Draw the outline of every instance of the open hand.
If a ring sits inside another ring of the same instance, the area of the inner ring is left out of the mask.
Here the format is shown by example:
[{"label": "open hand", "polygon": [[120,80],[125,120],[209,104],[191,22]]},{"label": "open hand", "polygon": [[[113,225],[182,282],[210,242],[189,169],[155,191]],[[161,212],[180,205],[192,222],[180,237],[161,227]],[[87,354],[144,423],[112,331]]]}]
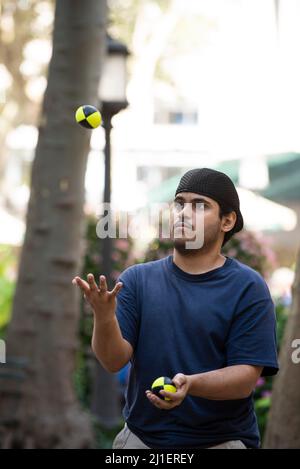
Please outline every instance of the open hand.
[{"label": "open hand", "polygon": [[115,286],[112,291],[108,291],[106,279],[104,275],[100,275],[99,280],[99,287],[94,278],[93,274],[89,273],[87,276],[87,281],[84,280],[77,276],[72,280],[72,283],[80,288],[82,292],[84,297],[88,302],[99,319],[110,319],[113,314],[114,316],[116,305],[116,297],[123,285],[122,282],[118,282]]}]

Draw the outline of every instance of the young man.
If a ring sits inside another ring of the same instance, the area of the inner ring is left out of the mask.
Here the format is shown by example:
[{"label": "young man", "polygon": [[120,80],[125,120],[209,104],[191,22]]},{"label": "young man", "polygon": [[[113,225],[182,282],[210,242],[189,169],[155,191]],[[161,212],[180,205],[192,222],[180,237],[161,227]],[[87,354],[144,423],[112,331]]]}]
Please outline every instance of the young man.
[{"label": "young man", "polygon": [[[233,234],[243,229],[243,218],[240,211],[238,194],[231,179],[223,173],[207,168],[189,170],[181,179],[175,194],[173,225],[174,250],[172,255],[160,260],[131,266],[122,273],[115,287],[110,293],[107,289],[105,277],[101,275],[99,288],[92,275],[88,274],[88,283],[76,276],[73,281],[82,289],[94,312],[95,319],[92,346],[97,358],[108,371],[116,372],[131,360],[131,369],[124,411],[125,425],[114,441],[113,448],[257,448],[260,444],[258,428],[253,406],[252,393],[259,376],[274,375],[278,370],[277,360],[274,305],[266,283],[260,274],[235,259],[221,255],[221,248]],[[177,388],[176,393],[163,393],[170,401],[162,400],[149,391],[152,381],[161,376],[171,377]],[[187,248],[187,240],[194,239],[198,206],[202,204],[204,243],[196,249]]]}]

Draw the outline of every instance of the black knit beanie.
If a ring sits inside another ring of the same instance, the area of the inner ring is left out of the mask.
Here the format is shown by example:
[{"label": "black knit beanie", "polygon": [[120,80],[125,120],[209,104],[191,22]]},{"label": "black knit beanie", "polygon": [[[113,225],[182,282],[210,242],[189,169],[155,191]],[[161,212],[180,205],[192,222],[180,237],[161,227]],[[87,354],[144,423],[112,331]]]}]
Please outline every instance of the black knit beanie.
[{"label": "black knit beanie", "polygon": [[230,232],[225,233],[224,240],[222,246],[228,241],[233,234],[242,230],[244,224],[242,215],[240,211],[240,203],[238,194],[232,180],[225,173],[209,168],[201,168],[187,171],[182,177],[176,190],[175,196],[181,192],[191,192],[206,196],[211,198],[218,202],[221,208],[227,211],[235,211],[237,216],[236,222],[233,228]]}]

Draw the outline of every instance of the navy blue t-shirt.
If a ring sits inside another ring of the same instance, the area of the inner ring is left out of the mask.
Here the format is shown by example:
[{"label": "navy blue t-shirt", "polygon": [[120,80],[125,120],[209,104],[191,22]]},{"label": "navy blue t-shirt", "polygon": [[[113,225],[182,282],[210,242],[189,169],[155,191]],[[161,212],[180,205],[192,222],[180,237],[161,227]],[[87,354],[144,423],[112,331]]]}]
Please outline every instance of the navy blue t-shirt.
[{"label": "navy blue t-shirt", "polygon": [[162,376],[172,377],[178,373],[189,375],[220,369],[231,365],[244,364],[264,366],[262,375],[274,375],[278,370],[276,340],[276,323],[274,305],[267,284],[261,275],[251,268],[233,258],[227,257],[224,265],[202,274],[188,274],[176,265],[171,255],[160,260],[134,265],[126,269],[118,278],[124,284],[117,297],[116,313],[123,337],[133,346],[134,352],[123,414],[129,428],[134,433],[150,448],[198,448],[210,446],[234,439],[242,440],[247,447],[259,447],[260,441],[256,417],[254,412],[252,396],[237,400],[211,400],[188,395],[180,405],[170,410],[157,409],[146,397],[145,392],[156,378]]}]

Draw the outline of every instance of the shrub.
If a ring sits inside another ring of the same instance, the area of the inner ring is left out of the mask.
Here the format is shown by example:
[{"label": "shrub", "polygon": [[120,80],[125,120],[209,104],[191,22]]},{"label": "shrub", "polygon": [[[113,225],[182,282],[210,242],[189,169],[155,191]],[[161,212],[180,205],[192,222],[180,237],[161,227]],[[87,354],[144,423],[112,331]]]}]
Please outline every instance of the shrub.
[{"label": "shrub", "polygon": [[17,263],[17,251],[14,247],[3,245],[0,248],[0,338],[4,337],[6,329],[11,317],[11,313],[13,297],[15,289],[15,275]]}]

